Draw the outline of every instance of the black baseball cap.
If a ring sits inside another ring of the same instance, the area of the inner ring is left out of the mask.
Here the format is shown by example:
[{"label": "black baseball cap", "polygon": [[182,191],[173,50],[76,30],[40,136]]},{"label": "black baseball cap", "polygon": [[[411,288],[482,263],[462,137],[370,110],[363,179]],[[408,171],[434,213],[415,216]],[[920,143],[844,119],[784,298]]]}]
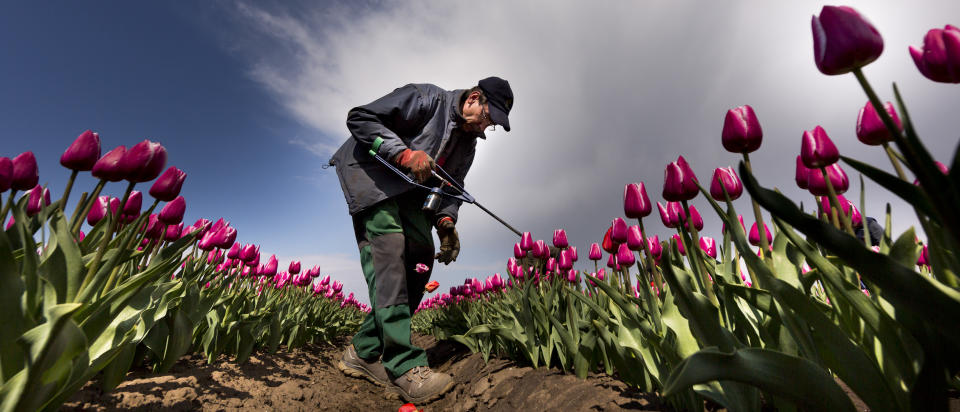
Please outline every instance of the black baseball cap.
[{"label": "black baseball cap", "polygon": [[494,123],[503,127],[506,131],[510,131],[510,126],[508,116],[513,104],[513,93],[509,83],[505,80],[498,77],[489,77],[479,81],[478,86],[483,92],[487,99],[491,119]]}]

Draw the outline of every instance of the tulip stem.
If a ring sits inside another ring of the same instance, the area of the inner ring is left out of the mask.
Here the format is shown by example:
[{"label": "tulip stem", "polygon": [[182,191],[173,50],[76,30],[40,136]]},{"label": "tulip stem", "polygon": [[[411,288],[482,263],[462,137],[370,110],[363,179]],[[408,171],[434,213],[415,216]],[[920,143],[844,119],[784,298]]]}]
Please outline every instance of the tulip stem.
[{"label": "tulip stem", "polygon": [[[900,148],[908,147],[905,143],[903,134],[894,122],[890,115],[886,110],[874,90],[865,77],[860,67],[853,69],[854,74],[878,115],[888,130],[895,139],[895,141]],[[884,143],[883,145],[900,178],[905,181],[908,181],[902,168],[896,160],[896,158],[891,152],[888,144]]]},{"label": "tulip stem", "polygon": [[713,304],[718,305],[719,303],[713,291],[713,285],[708,278],[708,272],[700,254],[701,250],[699,246],[699,235],[697,229],[692,221],[692,216],[687,201],[683,199],[682,204],[686,218],[679,226],[681,233],[681,237],[687,242],[686,235],[689,229],[691,237],[689,247],[685,246],[688,258],[691,262],[691,266],[693,266],[695,275],[700,279],[698,281],[703,289],[705,294]]},{"label": "tulip stem", "polygon": [[834,217],[839,215],[842,226],[841,230],[846,230],[850,234],[855,236],[850,221],[840,207],[836,192],[829,177],[825,167],[821,167],[820,170],[823,176],[827,186],[829,198],[832,208],[831,213],[835,213]]},{"label": "tulip stem", "polygon": [[63,212],[65,205],[68,200],[70,194],[75,180],[78,174],[78,170],[73,170],[65,188],[64,193],[62,197],[59,201],[58,209]]},{"label": "tulip stem", "polygon": [[[77,210],[75,210],[74,215],[71,220],[71,228],[74,235],[77,235],[82,227],[83,221],[92,207],[94,201],[98,201],[99,196],[103,188],[108,181],[104,179],[101,179],[90,196],[82,206],[78,205],[79,214],[77,214]],[[109,211],[109,205],[108,207],[108,213]]]},{"label": "tulip stem", "polygon": [[96,254],[80,287],[78,290],[83,290],[85,286],[89,283],[96,274],[106,250],[119,223],[125,203],[126,203],[135,185],[135,182],[129,182],[116,216],[111,214],[109,224],[110,230],[106,232],[103,238]]},{"label": "tulip stem", "polygon": [[[763,256],[763,260],[767,262],[768,266],[773,270],[772,257],[767,251],[769,251],[769,243],[767,239],[767,231],[759,205],[756,200],[751,197],[754,212],[757,226],[761,249],[764,251]],[[748,173],[753,176],[751,164],[748,153],[743,153],[745,167]]]},{"label": "tulip stem", "polygon": [[646,262],[646,266],[649,268],[650,274],[658,289],[662,288],[662,280],[656,270],[656,266],[652,256],[646,235],[642,219],[638,218],[638,224],[640,231],[642,244],[643,244],[645,253],[644,254]]}]

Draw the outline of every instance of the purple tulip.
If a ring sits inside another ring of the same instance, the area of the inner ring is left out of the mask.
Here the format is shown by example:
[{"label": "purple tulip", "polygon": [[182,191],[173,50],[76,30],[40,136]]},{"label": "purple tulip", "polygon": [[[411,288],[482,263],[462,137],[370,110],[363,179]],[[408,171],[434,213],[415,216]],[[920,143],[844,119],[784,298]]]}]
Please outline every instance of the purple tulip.
[{"label": "purple tulip", "polygon": [[431,269],[425,264],[421,263],[417,263],[415,266],[415,272],[421,274],[426,273]]},{"label": "purple tulip", "polygon": [[134,190],[130,194],[125,205],[121,214],[124,217],[129,220],[136,219],[140,214],[142,206],[142,192]]},{"label": "purple tulip", "polygon": [[[862,225],[862,216],[860,212],[851,201],[842,195],[837,195],[837,201],[841,207],[842,213],[849,216],[853,227],[858,227]],[[821,196],[821,207],[823,211],[828,217],[832,215],[832,209],[829,197],[825,196]]]},{"label": "purple tulip", "polygon": [[177,196],[176,198],[164,205],[159,214],[159,220],[164,223],[170,225],[174,225],[181,222],[185,211],[185,199],[181,196]]},{"label": "purple tulip", "polygon": [[613,253],[609,255],[608,260],[606,266],[612,269],[616,269],[618,267],[617,260],[617,253]]},{"label": "purple tulip", "polygon": [[929,266],[929,256],[928,247],[927,245],[923,245],[922,249],[917,261],[917,266]]},{"label": "purple tulip", "polygon": [[676,243],[678,250],[680,254],[685,256],[686,254],[685,248],[684,248],[682,240],[678,234],[674,234],[672,237],[673,239]]},{"label": "purple tulip", "polygon": [[247,244],[242,247],[240,252],[239,257],[242,261],[247,262],[251,261],[258,252],[258,248],[252,244]]},{"label": "purple tulip", "polygon": [[154,182],[149,191],[150,195],[159,200],[169,202],[178,196],[181,190],[184,181],[186,177],[186,173],[172,165]]},{"label": "purple tulip", "polygon": [[91,171],[100,157],[101,153],[101,147],[99,135],[89,130],[86,130],[76,138],[74,142],[68,147],[61,157],[60,164],[67,168],[76,171]]},{"label": "purple tulip", "polygon": [[797,185],[802,189],[807,189],[808,187],[809,174],[813,172],[811,169],[805,166],[800,155],[796,156],[796,165],[795,180]]},{"label": "purple tulip", "polygon": [[96,200],[95,199],[87,216],[87,221],[90,226],[94,226],[106,216],[108,212],[109,203],[110,203],[109,196],[99,196]]},{"label": "purple tulip", "polygon": [[718,201],[725,201],[724,190],[725,189],[731,200],[736,200],[742,195],[743,189],[742,183],[731,166],[726,168],[719,168],[715,169],[711,183],[710,191],[711,197]]},{"label": "purple tulip", "polygon": [[532,252],[534,257],[540,259],[544,259],[549,256],[550,253],[548,248],[543,240],[537,240],[533,245]]},{"label": "purple tulip", "polygon": [[22,191],[30,190],[37,186],[39,179],[37,162],[33,152],[27,151],[15,157],[12,161],[12,171],[11,188],[15,190]]},{"label": "purple tulip", "polygon": [[78,232],[77,241],[78,242],[82,242],[85,238],[86,234],[82,230]]},{"label": "purple tulip", "polygon": [[687,219],[681,203],[677,202],[666,202],[666,206],[662,206],[658,201],[658,208],[660,212],[661,219],[665,227],[671,228],[675,228],[679,226],[681,222],[685,222]]},{"label": "purple tulip", "polygon": [[546,270],[547,272],[551,272],[555,270],[556,268],[556,259],[552,257],[551,257],[547,259],[546,266]]},{"label": "purple tulip", "polygon": [[559,269],[563,271],[567,271],[571,269],[573,265],[573,262],[567,250],[561,250],[558,255],[557,264]]},{"label": "purple tulip", "polygon": [[704,236],[700,238],[699,244],[701,249],[710,257],[716,259],[717,255],[716,243],[713,238]]},{"label": "purple tulip", "polygon": [[123,171],[125,179],[131,182],[146,182],[155,179],[163,170],[166,163],[167,153],[165,148],[159,143],[145,140],[128,149],[119,163],[119,168]]},{"label": "purple tulip", "polygon": [[50,195],[49,190],[41,186],[37,185],[28,192],[28,199],[26,212],[28,216],[33,216],[40,212],[44,207],[50,205]]},{"label": "purple tulip", "polygon": [[573,283],[577,281],[577,271],[573,270],[569,270],[567,271],[567,275],[566,277],[567,281]]},{"label": "purple tulip", "polygon": [[202,235],[200,240],[196,246],[201,250],[206,251],[210,251],[214,249],[217,245],[218,239],[219,241],[217,232],[209,231]]},{"label": "purple tulip", "polygon": [[689,222],[693,222],[694,226],[698,231],[703,229],[704,225],[703,219],[693,204],[689,206],[690,215],[690,219],[687,219],[684,226],[689,229]]},{"label": "purple tulip", "polygon": [[744,105],[727,111],[722,131],[722,145],[727,151],[735,153],[749,153],[758,149],[761,145],[763,133],[760,124],[752,107],[748,105]]},{"label": "purple tulip", "polygon": [[635,256],[632,250],[625,243],[620,245],[616,257],[616,261],[619,265],[624,267],[628,267],[632,266],[635,262]]},{"label": "purple tulip", "polygon": [[600,281],[605,280],[605,270],[604,268],[600,268],[596,273],[596,275],[597,279],[602,280]]},{"label": "purple tulip", "polygon": [[301,269],[301,262],[296,260],[290,262],[289,267],[288,269],[290,274],[294,274],[295,275],[300,273]]},{"label": "purple tulip", "polygon": [[[751,227],[749,234],[748,239],[751,244],[755,246],[760,246],[760,238],[758,226],[755,222]],[[772,233],[764,222],[764,228],[766,235],[768,245],[772,244],[773,240]]]},{"label": "purple tulip", "polygon": [[822,127],[818,125],[811,131],[804,131],[802,136],[801,157],[805,166],[811,169],[817,169],[828,166],[835,163],[839,160],[839,152],[834,144]]},{"label": "purple tulip", "polygon": [[599,244],[595,243],[592,243],[589,252],[588,257],[589,259],[594,261],[598,261],[602,259],[602,255]]},{"label": "purple tulip", "polygon": [[669,163],[666,168],[664,175],[663,198],[669,201],[681,201],[693,199],[699,191],[697,184],[697,178],[683,157],[679,156],[677,161]]},{"label": "purple tulip", "polygon": [[323,286],[328,285],[330,281],[330,275],[326,275],[320,280],[319,284]]},{"label": "purple tulip", "polygon": [[177,224],[168,226],[165,233],[164,240],[169,241],[175,241],[179,239],[183,230],[183,222]]},{"label": "purple tulip", "polygon": [[820,16],[813,16],[811,22],[813,37],[815,62],[821,72],[828,75],[835,75],[847,73],[853,70],[866,65],[877,59],[883,50],[883,39],[874,26],[852,8],[844,6],[824,6],[821,11]]},{"label": "purple tulip", "polygon": [[[864,107],[859,111],[856,128],[856,135],[861,142],[868,145],[880,145],[884,143],[892,141],[894,138],[884,124],[869,100]],[[899,130],[903,130],[902,124],[891,102],[885,102],[884,107]]]},{"label": "purple tulip", "polygon": [[[746,233],[746,230],[742,215],[737,215],[738,220],[742,229],[743,229],[743,233]],[[722,226],[722,232],[726,232],[727,230],[725,223]]]},{"label": "purple tulip", "polygon": [[532,234],[529,232],[523,232],[520,243],[521,248],[526,251],[530,251],[533,247],[534,242],[532,238]]},{"label": "purple tulip", "polygon": [[568,255],[573,262],[575,262],[578,260],[577,249],[575,246],[570,246],[566,249],[568,254]]},{"label": "purple tulip", "polygon": [[567,235],[563,229],[555,229],[553,236],[553,245],[558,248],[562,249],[566,248],[569,244],[568,245]]},{"label": "purple tulip", "polygon": [[5,230],[10,230],[10,229],[15,223],[15,219],[13,215],[11,215],[5,227]]},{"label": "purple tulip", "polygon": [[618,217],[612,220],[611,238],[614,242],[618,243],[622,243],[626,242],[628,234],[628,227],[625,221],[622,218]]},{"label": "purple tulip", "polygon": [[11,159],[6,157],[0,157],[0,193],[6,192],[11,187],[13,174],[13,164]]},{"label": "purple tulip", "polygon": [[527,252],[522,248],[519,242],[514,244],[514,256],[516,259],[520,259],[524,257],[525,257]]},{"label": "purple tulip", "polygon": [[122,181],[125,177],[125,171],[121,168],[120,163],[126,152],[126,147],[122,145],[115,148],[100,158],[95,164],[92,170],[92,175],[96,178],[113,182]]},{"label": "purple tulip", "polygon": [[624,208],[625,214],[628,218],[639,219],[647,216],[652,212],[652,207],[648,197],[643,182],[631,183],[626,185],[624,191]]},{"label": "purple tulip", "polygon": [[152,239],[159,239],[165,235],[164,230],[164,226],[159,220],[157,214],[150,214],[148,217],[148,222],[144,234],[145,238]]},{"label": "purple tulip", "polygon": [[960,28],[947,24],[943,29],[932,29],[927,32],[922,50],[909,46],[909,51],[919,71],[930,80],[947,83],[960,83]]},{"label": "purple tulip", "polygon": [[203,235],[211,229],[212,223],[208,219],[200,218],[191,226],[195,227],[198,232],[198,237]]},{"label": "purple tulip", "polygon": [[659,240],[658,235],[653,235],[655,236],[647,238],[647,249],[650,254],[657,260],[659,260],[662,254],[662,247]]},{"label": "purple tulip", "polygon": [[627,238],[626,243],[629,249],[633,251],[638,251],[643,249],[644,245],[640,231],[639,226],[637,225],[633,225],[628,228],[628,234]]},{"label": "purple tulip", "polygon": [[[275,255],[271,255],[267,262],[264,266],[264,274],[268,276],[274,276],[277,272],[277,268],[278,264],[277,259]],[[341,290],[337,290],[338,293]]]},{"label": "purple tulip", "polygon": [[[826,167],[827,174],[834,189],[836,194],[843,194],[849,187],[849,179],[844,171],[840,166],[838,162]],[[820,170],[811,170],[808,176],[807,189],[813,194],[817,196],[828,196],[828,188],[824,179],[823,174]]]},{"label": "purple tulip", "polygon": [[216,246],[221,249],[227,249],[231,247],[234,243],[237,236],[237,229],[228,226],[223,228],[216,232],[217,235],[215,239],[217,243],[216,242]]}]

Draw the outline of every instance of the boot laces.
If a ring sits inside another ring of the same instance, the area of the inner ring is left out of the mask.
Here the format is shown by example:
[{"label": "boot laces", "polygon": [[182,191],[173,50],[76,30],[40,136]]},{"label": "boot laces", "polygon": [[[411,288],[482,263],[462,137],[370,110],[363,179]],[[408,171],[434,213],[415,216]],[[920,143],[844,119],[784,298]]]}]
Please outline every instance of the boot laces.
[{"label": "boot laces", "polygon": [[418,366],[413,368],[406,378],[409,382],[413,382],[415,377],[419,381],[425,381],[432,373],[431,369],[426,366]]}]

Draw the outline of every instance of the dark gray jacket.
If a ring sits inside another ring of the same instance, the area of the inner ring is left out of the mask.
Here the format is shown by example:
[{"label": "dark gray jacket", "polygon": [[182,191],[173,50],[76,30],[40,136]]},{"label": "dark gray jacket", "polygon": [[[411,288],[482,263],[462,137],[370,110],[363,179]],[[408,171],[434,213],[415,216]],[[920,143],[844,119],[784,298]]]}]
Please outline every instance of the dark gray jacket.
[{"label": "dark gray jacket", "polygon": [[[416,189],[377,161],[368,153],[375,138],[379,136],[384,140],[377,153],[390,162],[405,149],[422,150],[432,157],[454,178],[461,184],[473,161],[477,138],[485,138],[484,134],[465,132],[458,127],[464,122],[461,112],[460,101],[465,90],[447,91],[431,84],[408,84],[366,105],[351,109],[348,114],[347,125],[351,135],[329,161],[336,169],[351,216],[378,202]],[[456,221],[461,202],[444,197],[436,216],[449,216]]]}]

